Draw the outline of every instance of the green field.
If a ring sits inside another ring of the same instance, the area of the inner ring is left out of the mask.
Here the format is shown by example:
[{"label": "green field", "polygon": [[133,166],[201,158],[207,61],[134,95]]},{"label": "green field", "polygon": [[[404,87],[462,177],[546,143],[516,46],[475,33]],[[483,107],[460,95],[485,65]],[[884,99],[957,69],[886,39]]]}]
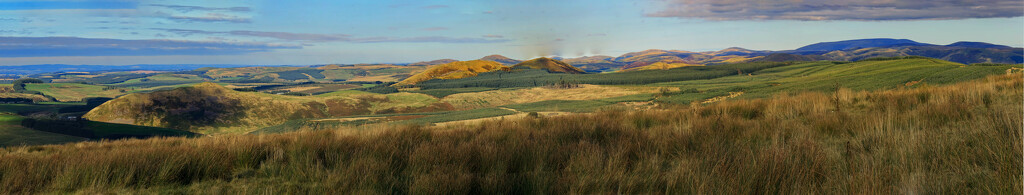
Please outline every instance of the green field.
[{"label": "green field", "polygon": [[516,112],[504,109],[496,108],[480,108],[482,109],[477,109],[462,111],[458,111],[442,114],[426,116],[426,117],[400,121],[394,122],[397,124],[426,124],[456,121],[475,119],[493,117],[515,114]]},{"label": "green field", "polygon": [[470,87],[466,88],[462,88],[442,89],[415,90],[408,92],[416,93],[420,93],[428,95],[439,98],[442,98],[449,95],[461,93],[468,93],[495,90],[495,88],[477,87]]},{"label": "green field", "polygon": [[141,126],[122,124],[98,122],[94,121],[87,121],[87,128],[92,130],[98,138],[115,139],[125,137],[142,137],[161,136],[166,137],[189,136],[198,136],[199,134],[178,130],[164,128]]},{"label": "green field", "polygon": [[23,127],[20,123],[23,117],[17,115],[6,113],[0,113],[0,147],[28,145],[58,144],[63,143],[76,142],[89,140],[85,138],[47,132],[35,130]]},{"label": "green field", "polygon": [[836,62],[812,62],[765,69],[753,72],[748,75],[736,75],[712,79],[657,83],[649,86],[692,88],[698,89],[702,93],[693,93],[675,94],[659,99],[661,102],[686,104],[693,101],[708,99],[712,97],[728,95],[728,92],[745,92],[739,98],[761,98],[784,92],[789,93],[796,93],[804,91],[828,91],[838,87],[856,90],[872,90],[947,84],[976,79],[995,74],[1000,74],[1012,67],[1021,67],[1021,65],[977,66],[965,66],[961,64],[932,59],[899,59],[897,60],[872,60],[848,63]]},{"label": "green field", "polygon": [[125,93],[118,89],[104,90],[105,86],[74,83],[41,83],[37,84],[26,84],[26,90],[37,91],[49,96],[53,97],[59,101],[80,101],[84,98],[91,97],[108,97],[113,98],[125,94]]},{"label": "green field", "polygon": [[0,113],[6,112],[23,114],[27,113],[46,112],[52,112],[56,113],[60,108],[72,106],[80,106],[85,104],[83,103],[74,103],[52,102],[43,102],[36,104],[0,104]]}]

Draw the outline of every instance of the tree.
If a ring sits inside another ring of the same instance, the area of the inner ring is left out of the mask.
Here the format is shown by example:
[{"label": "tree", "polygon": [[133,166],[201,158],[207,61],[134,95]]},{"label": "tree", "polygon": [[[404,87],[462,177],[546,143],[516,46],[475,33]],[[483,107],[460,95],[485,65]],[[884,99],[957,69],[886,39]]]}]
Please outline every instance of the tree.
[{"label": "tree", "polygon": [[44,83],[42,80],[33,78],[22,78],[14,81],[13,82],[13,87],[15,91],[20,92],[27,91],[25,88],[25,83]]}]

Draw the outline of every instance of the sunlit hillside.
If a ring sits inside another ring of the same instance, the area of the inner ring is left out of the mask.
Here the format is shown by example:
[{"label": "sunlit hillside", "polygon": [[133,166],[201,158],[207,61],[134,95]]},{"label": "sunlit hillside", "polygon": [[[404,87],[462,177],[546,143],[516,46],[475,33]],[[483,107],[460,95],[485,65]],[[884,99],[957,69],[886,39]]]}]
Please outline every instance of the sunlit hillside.
[{"label": "sunlit hillside", "polygon": [[522,68],[539,69],[554,73],[562,73],[579,74],[586,72],[576,67],[561,61],[553,59],[547,58],[542,57],[522,62],[511,67],[514,68]]},{"label": "sunlit hillside", "polygon": [[426,70],[418,74],[412,76],[395,84],[397,86],[414,84],[420,82],[433,79],[456,79],[474,76],[478,73],[485,72],[489,72],[499,70],[507,70],[507,67],[497,62],[482,60],[475,60],[471,61],[460,61],[437,65],[433,66]]}]

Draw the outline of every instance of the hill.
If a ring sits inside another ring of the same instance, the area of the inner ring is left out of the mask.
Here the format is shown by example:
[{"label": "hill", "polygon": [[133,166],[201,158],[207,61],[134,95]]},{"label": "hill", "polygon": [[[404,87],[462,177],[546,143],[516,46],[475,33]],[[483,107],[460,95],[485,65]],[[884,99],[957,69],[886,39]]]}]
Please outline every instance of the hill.
[{"label": "hill", "polygon": [[585,71],[561,61],[543,57],[522,62],[511,67],[514,69],[519,68],[523,68],[538,69],[545,70],[552,73],[561,73],[580,74],[585,73]]},{"label": "hill", "polygon": [[850,40],[831,42],[825,42],[817,43],[798,48],[796,51],[827,51],[846,50],[862,48],[884,47],[903,46],[919,46],[930,45],[906,39],[897,39],[879,38],[877,39],[864,39]]},{"label": "hill", "polygon": [[773,53],[758,59],[753,60],[756,61],[778,62],[799,61],[811,61],[826,60],[827,58],[817,55],[803,55],[783,53]]},{"label": "hill", "polygon": [[412,76],[393,85],[395,86],[410,85],[433,79],[455,79],[469,77],[477,75],[477,73],[494,71],[499,70],[507,70],[507,67],[497,62],[481,60],[474,60],[472,61],[458,61],[434,66],[422,72]]},{"label": "hill", "polygon": [[169,90],[125,95],[105,103],[88,112],[84,117],[94,121],[129,124],[176,129],[205,134],[243,133],[270,126],[278,125],[290,120],[372,114],[440,111],[450,109],[450,105],[439,103],[437,98],[422,94],[408,93],[379,94],[367,93],[332,93],[316,96],[296,96],[278,95],[255,92],[243,92],[235,91],[213,83],[203,83]]},{"label": "hill", "polygon": [[566,63],[572,65],[581,69],[587,72],[607,72],[616,71],[626,64],[614,61],[614,57],[608,56],[585,56],[583,57],[574,58],[556,59]]},{"label": "hill", "polygon": [[692,64],[677,62],[656,62],[641,66],[635,67],[633,66],[641,64],[639,62],[629,65],[631,66],[624,66],[621,72],[629,71],[652,70],[667,70],[669,69],[689,66],[704,66],[702,65]]},{"label": "hill", "polygon": [[919,56],[939,59],[954,62],[966,64],[981,63],[996,63],[1017,64],[1024,63],[1024,49],[1018,48],[983,48],[961,47],[937,46],[901,46],[903,47],[875,48],[865,48],[852,50],[834,51],[819,55],[825,59],[836,61],[855,61],[877,57],[890,57]]},{"label": "hill", "polygon": [[455,62],[459,61],[458,60],[450,59],[439,59],[441,60],[436,60],[420,62],[409,64],[407,65],[410,66],[428,66],[444,64]]},{"label": "hill", "polygon": [[953,47],[957,47],[978,48],[987,48],[1006,49],[1011,48],[1013,47],[1003,45],[999,45],[995,44],[980,42],[975,42],[961,41],[959,42],[953,43],[945,46]]},{"label": "hill", "polygon": [[497,62],[507,66],[517,64],[523,61],[513,59],[500,55],[490,55],[484,57],[478,60]]}]

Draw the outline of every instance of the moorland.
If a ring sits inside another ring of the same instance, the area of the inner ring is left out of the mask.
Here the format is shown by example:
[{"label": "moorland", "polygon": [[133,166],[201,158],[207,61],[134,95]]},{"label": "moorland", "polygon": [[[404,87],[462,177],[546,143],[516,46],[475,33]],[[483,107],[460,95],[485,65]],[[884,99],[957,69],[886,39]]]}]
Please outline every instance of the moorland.
[{"label": "moorland", "polygon": [[0,85],[0,193],[193,193],[215,191],[226,193],[618,193],[886,193],[1012,193],[1021,188],[1023,65],[1024,49],[976,42],[935,45],[900,39],[865,39],[814,44],[787,51],[764,51],[735,48],[713,51],[648,50],[621,55],[568,58],[553,56],[519,60],[497,55],[466,61],[446,59],[404,64],[337,64],[290,66],[184,66],[180,69],[96,66],[62,71],[38,71],[42,65],[9,68]]}]

